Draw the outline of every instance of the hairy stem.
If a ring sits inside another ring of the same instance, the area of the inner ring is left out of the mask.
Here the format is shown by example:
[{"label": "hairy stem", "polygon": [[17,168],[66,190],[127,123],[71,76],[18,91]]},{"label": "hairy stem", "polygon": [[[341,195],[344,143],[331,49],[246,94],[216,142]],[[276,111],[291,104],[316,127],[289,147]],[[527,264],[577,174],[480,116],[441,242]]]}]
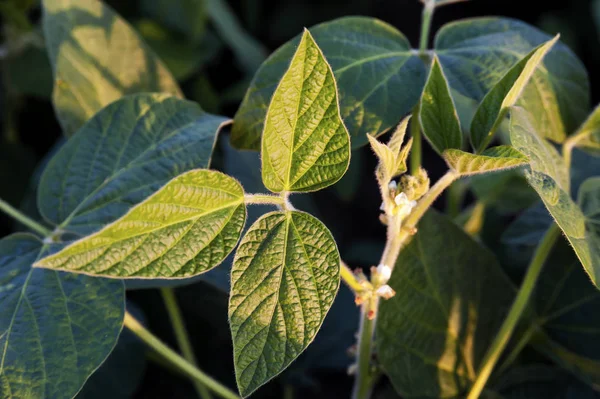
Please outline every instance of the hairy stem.
[{"label": "hairy stem", "polygon": [[47,237],[51,235],[51,231],[39,223],[30,218],[17,209],[13,207],[4,200],[0,199],[0,210],[26,226],[37,232],[43,236]]},{"label": "hairy stem", "polygon": [[410,123],[410,128],[411,136],[413,139],[412,145],[410,153],[410,172],[413,176],[418,172],[421,166],[422,160],[422,146],[421,127],[419,118],[420,108],[419,102],[413,109],[412,115]]},{"label": "hairy stem", "polygon": [[350,268],[342,261],[340,265],[340,277],[346,284],[355,294],[364,290],[365,290],[365,286],[359,282],[354,274]]},{"label": "hairy stem", "polygon": [[267,194],[247,194],[243,197],[246,204],[267,204],[278,205],[280,206],[285,204],[286,199],[282,196]]},{"label": "hairy stem", "polygon": [[496,364],[509,341],[512,334],[522,314],[526,308],[544,264],[555,242],[560,235],[560,230],[554,222],[537,247],[521,286],[512,306],[501,327],[484,358],[482,366],[467,398],[468,399],[477,399],[481,394]]},{"label": "hairy stem", "polygon": [[200,382],[216,394],[225,399],[240,399],[238,395],[214,379],[197,368],[171,349],[145,328],[127,311],[124,320],[124,325],[158,354],[171,363],[192,380]]},{"label": "hairy stem", "polygon": [[[173,288],[161,288],[161,293],[181,352],[186,360],[195,367],[197,367],[197,363],[184,322],[183,317],[179,308]],[[193,383],[196,390],[200,398],[205,399],[212,399],[210,392],[206,386],[198,380],[194,380]]]}]

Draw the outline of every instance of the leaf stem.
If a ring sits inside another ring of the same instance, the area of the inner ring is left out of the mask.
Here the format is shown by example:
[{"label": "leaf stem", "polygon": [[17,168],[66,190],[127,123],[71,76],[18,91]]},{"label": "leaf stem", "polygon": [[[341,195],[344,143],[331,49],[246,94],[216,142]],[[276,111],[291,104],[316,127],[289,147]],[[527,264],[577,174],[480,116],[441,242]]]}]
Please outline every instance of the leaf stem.
[{"label": "leaf stem", "polygon": [[410,123],[410,128],[411,136],[413,139],[412,145],[410,153],[410,171],[412,175],[415,175],[421,167],[422,159],[422,146],[421,127],[419,117],[420,108],[420,104],[418,102],[413,109],[412,115]]},{"label": "leaf stem", "polygon": [[[189,336],[184,323],[183,317],[179,308],[173,288],[165,287],[160,290],[180,349],[183,356],[189,363],[196,367],[198,366],[191,343],[190,344]],[[203,399],[212,399],[210,392],[204,384],[197,380],[194,380],[193,383],[197,392],[199,397]]]},{"label": "leaf stem", "polygon": [[270,194],[247,194],[243,197],[246,204],[268,204],[277,205],[281,206],[285,204],[286,200],[283,196],[274,195]]},{"label": "leaf stem", "polygon": [[425,0],[422,14],[421,29],[420,39],[419,46],[419,51],[422,52],[426,51],[428,46],[429,36],[432,20],[435,8],[435,0]]},{"label": "leaf stem", "polygon": [[370,283],[366,287],[357,280],[356,277],[350,268],[346,264],[345,262],[341,261],[340,268],[340,277],[346,284],[355,294],[365,290],[365,288],[369,289]]},{"label": "leaf stem", "polygon": [[191,379],[202,383],[216,394],[225,399],[240,399],[238,395],[194,366],[166,345],[144,327],[128,312],[125,312],[124,325],[158,354],[175,366]]},{"label": "leaf stem", "polygon": [[48,237],[53,233],[47,228],[30,218],[17,209],[12,206],[5,201],[0,198],[0,210],[26,226],[39,233],[44,237]]},{"label": "leaf stem", "polygon": [[482,366],[467,398],[468,399],[478,399],[504,349],[508,343],[513,332],[522,314],[526,308],[544,264],[555,242],[560,235],[560,231],[557,225],[553,223],[539,244],[532,259],[518,293],[512,305],[510,310],[493,342],[485,356]]}]

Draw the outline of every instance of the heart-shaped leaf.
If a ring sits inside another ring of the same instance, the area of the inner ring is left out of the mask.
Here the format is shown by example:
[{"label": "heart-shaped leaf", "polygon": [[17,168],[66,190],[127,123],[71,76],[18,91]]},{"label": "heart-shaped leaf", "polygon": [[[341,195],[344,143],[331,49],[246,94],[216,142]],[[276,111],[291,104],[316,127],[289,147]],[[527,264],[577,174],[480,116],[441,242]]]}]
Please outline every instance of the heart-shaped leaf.
[{"label": "heart-shaped leaf", "polygon": [[177,175],[193,168],[204,168],[208,166],[217,133],[227,119],[205,113],[194,103],[162,94],[138,94],[123,98],[107,106],[83,126],[60,150],[50,162],[41,179],[38,194],[38,204],[43,217],[65,231],[87,235],[114,221]]},{"label": "heart-shaped leaf", "polygon": [[388,284],[397,292],[394,298],[381,302],[376,335],[378,357],[385,372],[389,377],[397,392],[404,397],[417,397],[440,398],[463,397],[476,377],[486,351],[503,321],[514,296],[514,289],[493,255],[470,237],[449,219],[431,210],[420,222],[418,232],[411,242],[401,252]]},{"label": "heart-shaped leaf", "polygon": [[55,84],[52,101],[65,135],[69,136],[79,129],[87,120],[107,105],[127,94],[143,92],[164,92],[182,96],[179,87],[169,72],[128,23],[103,2],[92,0],[43,0],[43,25],[47,48],[55,76]]},{"label": "heart-shaped leaf", "polygon": [[73,243],[58,253],[37,261],[33,266],[101,276],[151,278],[186,278],[207,271],[221,263],[238,242],[246,217],[243,188],[232,178],[219,172],[199,169],[187,172],[175,178],[150,197],[130,210],[126,215],[94,234]]},{"label": "heart-shaped leaf", "polygon": [[434,57],[429,76],[421,97],[420,110],[419,116],[424,135],[428,140],[436,151],[441,155],[446,149],[455,148],[460,148],[462,144],[462,133],[458,117],[453,100],[451,96],[447,80],[437,57]]},{"label": "heart-shaped leaf", "polygon": [[497,146],[484,151],[479,155],[469,153],[455,149],[451,149],[444,151],[443,156],[449,167],[453,169],[461,175],[470,175],[479,174],[508,169],[524,165],[528,163],[528,158],[521,153],[510,146]]},{"label": "heart-shaped leaf", "polygon": [[261,149],[263,182],[268,189],[275,192],[305,191],[315,191],[335,183],[343,176],[348,167],[350,159],[350,138],[340,116],[336,86],[333,74],[329,65],[309,32],[305,30],[289,68],[283,77],[271,100],[265,122]]},{"label": "heart-shaped leaf", "polygon": [[[463,96],[479,102],[509,70],[515,63],[537,46],[553,38],[524,22],[506,18],[486,17],[462,20],[445,25],[436,35],[434,50],[441,62],[451,87]],[[537,116],[534,125],[538,133],[554,141],[562,142],[568,133],[574,131],[586,117],[590,102],[590,94],[588,77],[584,66],[567,46],[558,42],[546,56],[522,94],[519,102]]]},{"label": "heart-shaped leaf", "polygon": [[92,372],[98,368],[112,350],[121,331],[124,312],[124,289],[122,281],[114,281],[32,268],[32,264],[43,254],[50,250],[39,239],[29,234],[14,234],[0,240],[0,345],[1,350],[0,365],[0,395],[7,398],[33,398],[70,399],[76,395]]},{"label": "heart-shaped leaf", "polygon": [[[521,108],[512,108],[511,113],[511,141],[513,145],[530,159],[531,172],[526,174],[527,179],[540,196],[546,207],[571,244],[586,271],[595,285],[600,286],[600,236],[597,230],[589,220],[590,216],[586,216],[582,210],[571,198],[569,194],[569,178],[567,169],[564,162],[554,147],[537,134],[531,122],[531,118],[528,112]],[[600,187],[593,182],[586,188],[581,195],[583,205],[595,196]],[[586,207],[585,210],[592,215],[598,210]]]},{"label": "heart-shaped leaf", "polygon": [[274,212],[264,215],[251,227],[238,248],[232,269],[229,317],[234,347],[234,362],[238,387],[241,394],[246,397],[286,368],[312,342],[335,298],[339,285],[340,256],[334,240],[328,229],[318,220],[309,214],[294,211],[290,212]]},{"label": "heart-shaped leaf", "polygon": [[514,105],[521,95],[536,70],[546,55],[558,40],[558,34],[555,38],[536,48],[514,65],[487,94],[478,108],[473,118],[470,131],[471,142],[476,153],[479,153],[485,150],[493,138],[493,134],[504,119],[510,107]]},{"label": "heart-shaped leaf", "polygon": [[[366,17],[345,17],[311,27],[310,31],[332,68],[337,84],[342,118],[351,135],[353,149],[367,144],[367,133],[377,136],[395,126],[403,115],[407,114],[418,101],[426,76],[426,66],[411,49],[410,44],[404,35],[383,21]],[[236,115],[232,131],[232,143],[239,148],[258,150],[268,105],[279,82],[287,69],[301,37],[299,35],[274,52],[263,64],[256,74]]]}]

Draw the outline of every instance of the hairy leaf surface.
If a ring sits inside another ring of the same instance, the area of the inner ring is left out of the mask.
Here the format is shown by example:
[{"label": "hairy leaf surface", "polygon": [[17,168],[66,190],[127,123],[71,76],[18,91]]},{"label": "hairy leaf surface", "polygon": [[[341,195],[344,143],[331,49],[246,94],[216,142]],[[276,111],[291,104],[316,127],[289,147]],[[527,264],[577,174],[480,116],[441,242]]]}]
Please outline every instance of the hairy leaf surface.
[{"label": "hairy leaf surface", "polygon": [[43,28],[50,60],[55,76],[55,85],[53,95],[53,101],[56,112],[65,134],[69,136],[74,133],[90,118],[107,105],[127,94],[143,92],[164,92],[181,96],[180,89],[170,73],[129,24],[103,2],[92,0],[43,0]]},{"label": "hairy leaf surface", "polygon": [[89,234],[116,220],[175,176],[194,168],[204,168],[208,166],[217,133],[227,119],[205,113],[194,103],[162,94],[138,94],[123,98],[107,106],[83,126],[60,150],[50,162],[41,179],[38,194],[38,205],[45,219],[67,231],[83,235]]},{"label": "hairy leaf surface", "polygon": [[[507,18],[486,17],[462,20],[445,25],[436,35],[434,50],[441,62],[451,87],[465,97],[479,101],[494,87],[517,61],[528,54],[535,47],[550,40],[550,36],[523,22]],[[547,138],[557,142],[562,142],[570,132],[574,131],[587,115],[590,102],[589,83],[585,67],[568,47],[559,41],[546,56],[522,94],[519,102],[537,116],[533,122],[537,132]]]},{"label": "hairy leaf surface", "polygon": [[573,136],[571,144],[584,150],[596,155],[600,155],[600,107],[598,105],[583,124]]},{"label": "hairy leaf surface", "polygon": [[472,120],[470,134],[473,147],[477,153],[484,151],[493,138],[492,132],[503,120],[510,107],[514,105],[517,101],[546,54],[558,40],[558,36],[544,44],[539,46],[515,64],[487,94],[478,108]]},{"label": "hairy leaf surface", "polygon": [[462,133],[458,116],[450,91],[447,80],[437,57],[434,57],[430,73],[421,98],[420,111],[419,116],[423,132],[425,136],[437,152],[441,155],[446,149],[453,148],[460,148],[462,144]]},{"label": "hairy leaf surface", "polygon": [[[367,133],[377,136],[395,126],[403,115],[407,114],[418,101],[426,76],[425,64],[411,50],[410,44],[404,35],[385,22],[370,17],[345,17],[311,27],[310,31],[332,68],[337,84],[342,118],[351,135],[353,149],[367,144]],[[268,105],[279,82],[287,69],[302,36],[298,35],[274,52],[263,64],[256,74],[236,115],[232,133],[232,143],[239,148],[258,150]]]},{"label": "hairy leaf surface", "polygon": [[244,398],[285,369],[313,340],[333,302],[339,286],[340,255],[331,233],[320,221],[306,213],[294,211],[290,212],[272,212],[261,217],[250,229],[240,244],[235,257],[231,276],[232,284],[229,307],[229,316],[234,348],[234,361],[237,383],[240,392]]},{"label": "hairy leaf surface", "polygon": [[221,263],[238,242],[246,217],[243,188],[232,178],[219,172],[199,169],[187,172],[175,178],[150,197],[130,210],[126,215],[94,234],[75,242],[56,254],[36,262],[33,266],[101,276],[157,278],[181,278],[193,276],[209,270]]},{"label": "hairy leaf surface", "polygon": [[[554,147],[537,134],[531,122],[531,117],[527,111],[521,108],[512,108],[511,113],[511,140],[513,145],[530,159],[531,171],[525,175],[529,182],[541,197],[546,207],[573,247],[584,268],[596,286],[600,285],[600,235],[592,219],[597,209],[586,207],[582,208],[591,215],[584,214],[580,208],[571,198],[569,194],[569,178],[567,169],[562,159]],[[582,204],[589,204],[600,190],[600,186],[593,181],[582,195]]]},{"label": "hairy leaf surface", "polygon": [[385,372],[400,395],[406,398],[443,398],[464,397],[482,363],[483,358],[510,306],[514,295],[514,289],[508,279],[503,273],[493,254],[481,246],[448,218],[430,210],[420,222],[416,236],[400,254],[388,284],[397,292],[394,297],[381,303],[376,335],[378,356]]},{"label": "hairy leaf surface", "polygon": [[314,41],[310,33],[306,30],[289,67],[275,91],[266,116],[261,149],[263,182],[268,189],[275,192],[290,191],[314,191],[333,184],[339,180],[347,170],[350,159],[350,138],[340,116],[336,86],[333,74],[321,51]]},{"label": "hairy leaf surface", "polygon": [[122,281],[114,281],[32,268],[34,262],[50,249],[37,238],[29,234],[14,234],[0,240],[0,359],[0,395],[4,398],[32,398],[71,399],[81,388],[89,376],[105,359],[112,350],[121,331],[124,312],[124,290]]},{"label": "hairy leaf surface", "polygon": [[444,151],[443,156],[449,167],[453,169],[461,175],[470,175],[479,174],[508,169],[524,165],[528,163],[528,158],[521,153],[510,146],[497,146],[484,151],[479,155],[469,153],[455,149],[451,149]]}]

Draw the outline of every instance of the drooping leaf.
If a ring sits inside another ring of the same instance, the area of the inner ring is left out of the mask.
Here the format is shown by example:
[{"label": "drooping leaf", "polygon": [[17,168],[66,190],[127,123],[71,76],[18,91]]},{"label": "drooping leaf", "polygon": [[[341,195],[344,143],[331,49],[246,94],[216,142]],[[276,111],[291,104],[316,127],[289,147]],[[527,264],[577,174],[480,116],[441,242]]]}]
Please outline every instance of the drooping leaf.
[{"label": "drooping leaf", "polygon": [[[569,176],[564,162],[554,147],[537,134],[530,121],[530,116],[527,111],[521,108],[512,108],[511,113],[511,140],[514,146],[530,159],[531,172],[526,174],[526,178],[542,199],[546,207],[573,247],[584,268],[593,282],[597,287],[600,283],[600,236],[588,219],[590,215],[585,215],[580,208],[571,198],[569,194]],[[594,183],[589,191],[584,191],[583,197],[595,196],[598,188]],[[586,208],[586,211],[593,212],[598,210],[590,210]]]},{"label": "drooping leaf", "polygon": [[325,226],[315,218],[305,213],[295,212],[272,212],[261,217],[250,229],[240,244],[235,257],[231,276],[232,284],[229,308],[229,317],[234,347],[234,363],[239,391],[244,398],[285,369],[312,342],[336,296],[340,280],[339,276],[340,258],[335,241]]},{"label": "drooping leaf", "polygon": [[492,134],[496,127],[502,122],[508,111],[517,101],[546,54],[558,40],[558,34],[555,38],[538,47],[533,50],[514,65],[487,94],[478,108],[472,120],[470,133],[471,141],[475,152],[479,153],[485,150],[493,138]]},{"label": "drooping leaf", "polygon": [[463,397],[476,376],[486,352],[506,314],[514,296],[514,289],[508,279],[503,273],[493,254],[476,242],[449,219],[430,210],[420,222],[416,236],[400,254],[389,283],[396,292],[394,297],[381,303],[376,335],[378,357],[385,372],[389,377],[397,392],[403,397],[425,397],[438,398]]},{"label": "drooping leaf", "polygon": [[181,96],[180,90],[170,73],[128,23],[103,2],[92,0],[43,0],[43,28],[50,60],[55,76],[55,85],[53,95],[53,101],[56,112],[65,134],[69,136],[79,129],[85,122],[104,107],[125,95],[142,92],[164,92]]},{"label": "drooping leaf", "polygon": [[238,242],[246,217],[243,188],[231,177],[215,171],[197,169],[185,173],[175,178],[146,200],[132,208],[126,215],[94,234],[77,241],[55,254],[37,261],[33,266],[100,276],[151,278],[186,278],[205,272],[221,263]]},{"label": "drooping leaf", "polygon": [[600,155],[600,106],[597,106],[591,114],[569,141],[569,145],[575,146],[596,155]]},{"label": "drooping leaf", "polygon": [[[388,24],[374,18],[362,17],[345,17],[311,27],[310,31],[332,68],[337,84],[342,118],[351,135],[353,149],[367,144],[367,133],[377,136],[395,126],[403,115],[408,114],[418,100],[425,80],[426,72],[425,65],[411,50],[410,44],[404,35]],[[281,47],[266,60],[256,74],[236,115],[231,138],[235,147],[258,150],[268,105],[279,82],[290,64],[290,60],[300,40],[299,35]]]},{"label": "drooping leaf", "polygon": [[451,149],[444,151],[443,156],[449,167],[453,169],[461,175],[468,175],[481,174],[496,171],[504,170],[524,165],[528,163],[528,159],[521,153],[510,146],[498,146],[487,149],[478,155],[455,149]]},{"label": "drooping leaf", "polygon": [[434,57],[429,76],[421,97],[420,110],[419,116],[424,135],[428,140],[436,151],[441,154],[447,149],[456,148],[460,148],[462,144],[462,133],[457,113],[450,92],[447,80],[438,59],[435,55]]},{"label": "drooping leaf", "polygon": [[112,350],[121,331],[124,312],[124,290],[122,281],[114,281],[32,268],[32,263],[50,249],[31,234],[15,234],[0,240],[0,344],[1,351],[0,364],[0,396],[8,398],[32,398],[71,399],[81,388],[90,375],[105,359]]},{"label": "drooping leaf", "polygon": [[263,182],[268,189],[275,192],[290,191],[315,191],[335,183],[343,176],[348,167],[350,159],[350,139],[340,115],[336,86],[333,74],[329,65],[309,32],[305,31],[288,70],[283,77],[272,98],[266,117],[261,149]]},{"label": "drooping leaf", "polygon": [[[479,102],[519,59],[525,56],[535,47],[550,40],[550,36],[523,22],[506,18],[487,17],[469,19],[448,24],[437,33],[434,47],[452,88],[464,96]],[[537,116],[533,122],[538,133],[554,141],[561,142],[585,119],[590,102],[589,84],[585,67],[568,47],[558,42],[546,56],[522,94],[519,102]]]},{"label": "drooping leaf", "polygon": [[172,178],[190,169],[207,167],[217,132],[227,119],[204,113],[196,104],[163,94],[138,94],[128,96],[109,105],[90,120],[65,144],[50,162],[42,177],[38,193],[38,202],[40,210],[45,219],[67,231],[83,235],[89,234],[112,222],[127,212],[130,207],[142,201]]}]

